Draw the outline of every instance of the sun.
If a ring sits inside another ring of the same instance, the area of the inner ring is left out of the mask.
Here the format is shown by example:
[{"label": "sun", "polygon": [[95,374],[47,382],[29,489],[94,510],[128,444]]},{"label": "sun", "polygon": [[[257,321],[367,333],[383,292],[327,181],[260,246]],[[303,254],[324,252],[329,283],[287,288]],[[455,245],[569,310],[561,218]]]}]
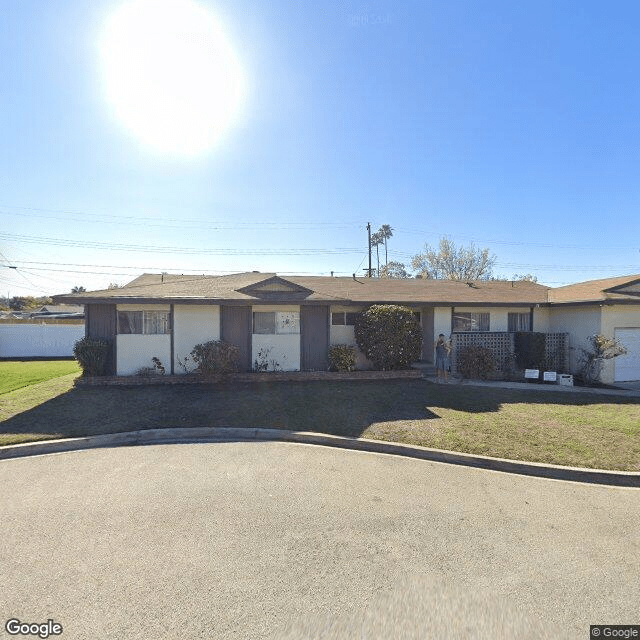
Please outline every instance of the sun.
[{"label": "sun", "polygon": [[128,0],[108,16],[99,44],[101,65],[106,97],[118,120],[144,144],[162,153],[185,156],[199,155],[213,148],[238,114],[242,102],[244,87],[242,68],[221,26],[209,11],[192,0]]}]

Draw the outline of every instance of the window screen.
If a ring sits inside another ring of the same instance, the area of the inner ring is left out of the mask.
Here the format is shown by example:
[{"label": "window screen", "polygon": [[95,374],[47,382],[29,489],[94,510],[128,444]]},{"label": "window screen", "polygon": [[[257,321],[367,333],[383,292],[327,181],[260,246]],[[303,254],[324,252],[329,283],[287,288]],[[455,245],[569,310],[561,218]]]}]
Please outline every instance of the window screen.
[{"label": "window screen", "polygon": [[253,312],[253,334],[300,334],[300,316],[299,312]]},{"label": "window screen", "polygon": [[275,334],[275,312],[253,312],[253,334]]},{"label": "window screen", "polygon": [[508,332],[532,331],[531,320],[531,313],[508,313]]},{"label": "window screen", "polygon": [[158,334],[168,334],[171,332],[170,319],[170,312],[166,311],[118,311],[118,334],[143,334],[147,335]]},{"label": "window screen", "polygon": [[453,332],[488,331],[489,331],[490,323],[490,313],[455,312],[453,316]]}]

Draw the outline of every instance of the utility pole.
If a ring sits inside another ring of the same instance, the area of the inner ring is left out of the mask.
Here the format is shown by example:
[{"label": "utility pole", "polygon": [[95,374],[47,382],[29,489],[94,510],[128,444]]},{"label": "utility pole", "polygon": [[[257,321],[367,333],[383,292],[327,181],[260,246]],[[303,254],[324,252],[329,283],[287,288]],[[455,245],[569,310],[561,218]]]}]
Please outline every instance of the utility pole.
[{"label": "utility pole", "polygon": [[368,235],[368,264],[367,277],[371,278],[372,267],[371,244],[371,226],[369,221],[367,225]]}]

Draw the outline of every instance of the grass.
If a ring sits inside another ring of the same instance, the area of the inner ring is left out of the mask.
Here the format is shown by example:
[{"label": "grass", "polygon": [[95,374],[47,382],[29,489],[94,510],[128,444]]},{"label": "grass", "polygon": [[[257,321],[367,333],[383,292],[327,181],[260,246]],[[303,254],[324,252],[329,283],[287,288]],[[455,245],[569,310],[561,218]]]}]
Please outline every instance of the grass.
[{"label": "grass", "polygon": [[184,426],[207,426],[264,427],[321,432],[352,437],[366,437],[491,456],[572,466],[640,471],[640,398],[579,393],[502,389],[498,388],[432,384],[419,380],[343,382],[279,382],[186,386],[73,388],[74,373],[0,395],[0,444],[143,429]]},{"label": "grass", "polygon": [[74,360],[63,360],[59,361],[0,361],[0,396],[15,390],[33,385],[47,380],[74,373],[80,373],[79,364]]}]

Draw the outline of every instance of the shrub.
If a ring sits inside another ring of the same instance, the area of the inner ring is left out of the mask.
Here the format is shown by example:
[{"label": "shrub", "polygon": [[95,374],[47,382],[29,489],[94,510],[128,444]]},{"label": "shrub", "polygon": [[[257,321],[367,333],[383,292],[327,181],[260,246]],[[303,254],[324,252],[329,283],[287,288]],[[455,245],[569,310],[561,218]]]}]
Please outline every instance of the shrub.
[{"label": "shrub", "polygon": [[144,377],[149,377],[157,375],[165,375],[166,371],[159,358],[153,356],[152,361],[153,366],[151,367],[146,366],[139,369],[136,373],[137,376]]},{"label": "shrub", "polygon": [[496,368],[496,363],[494,355],[490,349],[480,346],[469,346],[461,351],[458,357],[457,371],[465,378],[486,379]]},{"label": "shrub", "polygon": [[191,352],[191,356],[197,367],[199,373],[204,376],[221,375],[229,374],[239,370],[240,349],[236,346],[219,340],[217,341],[210,341],[196,345]]},{"label": "shrub", "polygon": [[595,383],[599,383],[603,365],[605,360],[617,357],[627,353],[627,348],[614,339],[608,338],[600,333],[595,335],[589,336],[588,341],[590,345],[590,349],[581,349],[580,365],[579,377],[588,385]]},{"label": "shrub", "polygon": [[544,369],[546,362],[545,354],[546,346],[546,334],[539,332],[517,332],[514,337],[514,343],[516,354],[516,362],[519,369]]},{"label": "shrub", "polygon": [[356,318],[355,329],[355,336],[358,346],[368,359],[374,363],[375,368],[384,370],[408,368],[411,363],[420,359],[422,348],[422,333],[420,325],[410,308],[395,305],[373,305]]},{"label": "shrub", "polygon": [[332,345],[329,350],[328,357],[330,370],[335,371],[344,371],[348,372],[354,370],[356,365],[356,351],[354,347],[344,344],[340,344],[338,345]]},{"label": "shrub", "polygon": [[105,369],[111,346],[110,340],[86,336],[75,342],[73,349],[73,354],[83,370],[83,376],[97,376],[104,375]]}]

